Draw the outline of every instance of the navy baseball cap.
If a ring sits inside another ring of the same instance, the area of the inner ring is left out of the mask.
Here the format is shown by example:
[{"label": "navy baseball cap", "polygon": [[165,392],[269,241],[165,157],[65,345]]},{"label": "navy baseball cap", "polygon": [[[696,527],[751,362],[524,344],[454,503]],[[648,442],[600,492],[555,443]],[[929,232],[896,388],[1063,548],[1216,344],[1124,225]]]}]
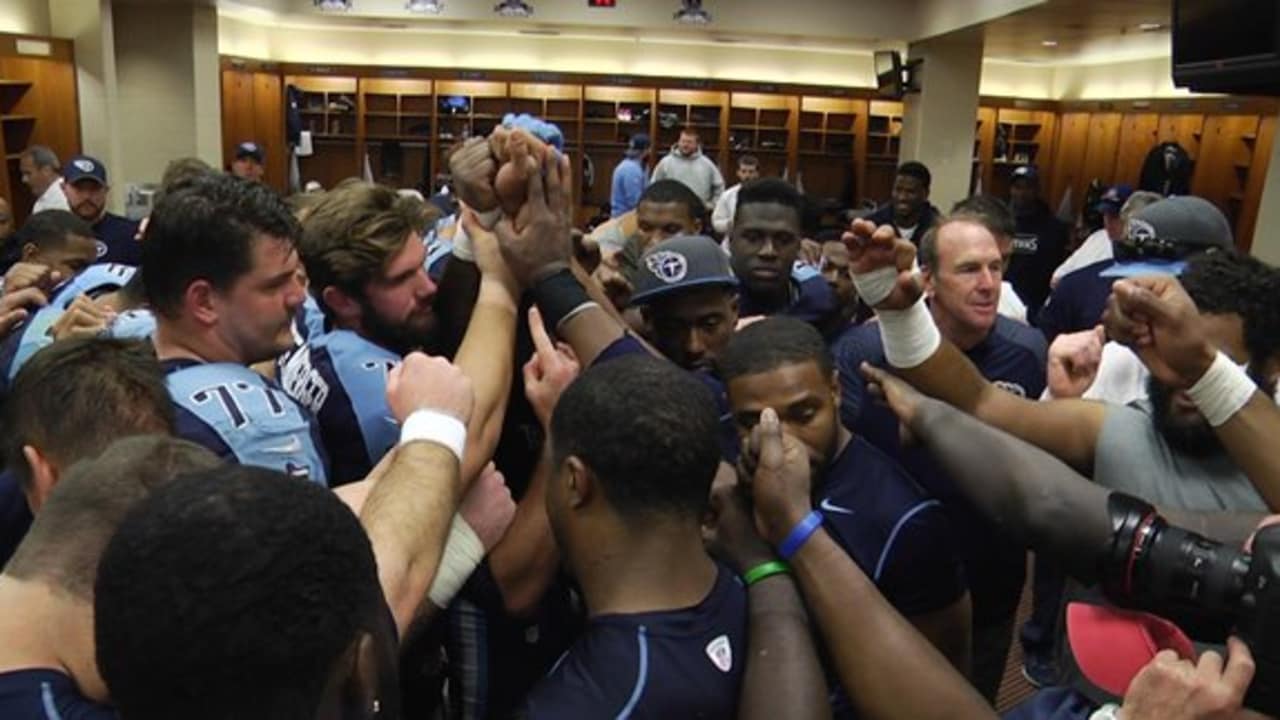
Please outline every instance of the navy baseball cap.
[{"label": "navy baseball cap", "polygon": [[1229,251],[1235,246],[1230,223],[1218,207],[1203,198],[1192,196],[1178,196],[1158,201],[1135,213],[1128,221],[1125,238],[1115,244],[1116,264],[1101,273],[1102,277],[1129,277],[1154,274],[1179,275],[1185,269],[1187,257],[1206,251]]},{"label": "navy baseball cap", "polygon": [[1011,177],[1011,182],[1016,182],[1020,180],[1026,180],[1032,182],[1038,182],[1039,178],[1039,173],[1037,168],[1033,165],[1021,165],[1013,170]]},{"label": "navy baseball cap", "polygon": [[248,141],[238,144],[235,155],[236,160],[247,158],[252,158],[261,164],[264,160],[264,154],[262,149],[256,142]]},{"label": "navy baseball cap", "polygon": [[707,286],[738,287],[738,282],[732,272],[728,257],[716,242],[707,236],[695,235],[680,235],[668,239],[652,247],[641,256],[632,300],[633,304],[643,304],[677,291]]},{"label": "navy baseball cap", "polygon": [[630,137],[628,145],[628,151],[634,152],[638,152],[646,150],[650,147],[651,143],[649,136],[644,133],[638,133]]},{"label": "navy baseball cap", "polygon": [[1133,192],[1131,186],[1124,184],[1119,184],[1110,187],[1103,193],[1095,207],[1100,212],[1107,214],[1119,214],[1124,204]]},{"label": "navy baseball cap", "polygon": [[93,179],[101,185],[107,185],[107,172],[105,167],[98,159],[85,155],[78,155],[71,158],[65,166],[62,173],[66,183],[73,184],[84,179]]}]

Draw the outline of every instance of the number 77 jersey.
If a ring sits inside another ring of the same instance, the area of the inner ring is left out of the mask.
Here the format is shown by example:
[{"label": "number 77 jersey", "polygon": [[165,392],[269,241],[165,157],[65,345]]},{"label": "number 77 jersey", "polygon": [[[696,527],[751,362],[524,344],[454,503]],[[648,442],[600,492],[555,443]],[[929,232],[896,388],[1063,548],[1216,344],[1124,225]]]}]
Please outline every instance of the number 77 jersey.
[{"label": "number 77 jersey", "polygon": [[203,363],[192,360],[169,360],[162,362],[167,374],[167,386],[174,404],[178,435],[208,448],[223,458],[241,464],[268,468],[328,486],[327,458],[318,437],[318,430],[313,416],[273,382],[246,367],[230,363]]}]

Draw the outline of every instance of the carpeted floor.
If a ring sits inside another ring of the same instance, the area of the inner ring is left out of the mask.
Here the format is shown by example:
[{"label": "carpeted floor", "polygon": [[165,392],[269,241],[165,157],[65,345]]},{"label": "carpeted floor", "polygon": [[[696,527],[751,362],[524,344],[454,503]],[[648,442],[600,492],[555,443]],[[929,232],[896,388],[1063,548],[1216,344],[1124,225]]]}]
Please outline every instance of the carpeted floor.
[{"label": "carpeted floor", "polygon": [[1021,600],[1017,612],[1017,618],[1014,629],[1014,636],[1000,689],[997,696],[996,709],[1002,713],[1008,709],[1017,705],[1035,692],[1035,688],[1029,684],[1023,676],[1021,671],[1023,655],[1017,636],[1018,630],[1030,615],[1032,593],[1031,588],[1033,563],[1029,553],[1028,559],[1027,582],[1023,589]]}]

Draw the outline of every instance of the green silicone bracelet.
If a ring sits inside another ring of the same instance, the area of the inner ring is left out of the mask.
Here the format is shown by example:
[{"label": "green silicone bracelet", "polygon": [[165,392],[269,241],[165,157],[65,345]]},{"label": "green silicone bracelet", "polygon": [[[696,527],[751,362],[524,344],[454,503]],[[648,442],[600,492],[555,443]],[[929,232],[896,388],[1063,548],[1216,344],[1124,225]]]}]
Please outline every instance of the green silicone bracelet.
[{"label": "green silicone bracelet", "polygon": [[789,566],[784,562],[775,560],[763,563],[752,568],[743,574],[743,578],[747,586],[752,585],[766,578],[776,575],[789,573]]}]

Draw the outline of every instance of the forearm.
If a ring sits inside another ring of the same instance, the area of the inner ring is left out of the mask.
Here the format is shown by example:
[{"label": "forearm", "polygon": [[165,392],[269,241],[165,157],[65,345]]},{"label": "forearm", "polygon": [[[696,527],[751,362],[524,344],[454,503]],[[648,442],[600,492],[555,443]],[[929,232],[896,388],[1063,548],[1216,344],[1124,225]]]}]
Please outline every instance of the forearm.
[{"label": "forearm", "polygon": [[486,275],[482,277],[476,302],[466,334],[455,357],[455,363],[471,380],[475,390],[475,404],[468,427],[468,441],[463,461],[462,477],[465,484],[475,478],[492,457],[500,436],[514,372],[513,348],[516,328],[516,299],[511,288],[495,277]]},{"label": "forearm", "polygon": [[1068,565],[1069,572],[1084,581],[1095,573],[1094,555],[1084,551],[1103,548],[1111,534],[1107,504],[1108,491],[1090,482],[1047,452],[977,420],[941,402],[923,400],[909,428],[981,513],[1002,529],[1025,542],[1048,551]]},{"label": "forearm", "polygon": [[825,531],[819,529],[790,561],[834,662],[840,682],[861,716],[873,720],[905,718],[995,718],[993,710],[937,650],[888,604],[872,583]]},{"label": "forearm", "polygon": [[476,301],[480,283],[480,273],[474,262],[452,256],[446,263],[443,274],[438,284],[436,299],[434,305],[442,324],[443,351],[454,351],[459,345],[467,330]]},{"label": "forearm", "polygon": [[560,560],[558,549],[548,519],[545,500],[546,484],[551,471],[550,457],[544,452],[535,470],[533,478],[517,508],[515,518],[503,538],[491,551],[489,557],[489,568],[502,593],[507,612],[517,616],[527,615],[533,611],[554,579]]},{"label": "forearm", "polygon": [[799,720],[817,720],[831,717],[827,686],[812,638],[804,604],[791,578],[783,573],[759,581],[749,587],[748,637],[750,642],[738,716],[739,720],[765,720],[784,717]]},{"label": "forearm", "polygon": [[416,440],[398,447],[388,469],[374,484],[361,508],[360,519],[369,537],[377,561],[380,585],[402,636],[422,604],[436,572],[460,495],[459,463],[451,450],[440,444]]}]

